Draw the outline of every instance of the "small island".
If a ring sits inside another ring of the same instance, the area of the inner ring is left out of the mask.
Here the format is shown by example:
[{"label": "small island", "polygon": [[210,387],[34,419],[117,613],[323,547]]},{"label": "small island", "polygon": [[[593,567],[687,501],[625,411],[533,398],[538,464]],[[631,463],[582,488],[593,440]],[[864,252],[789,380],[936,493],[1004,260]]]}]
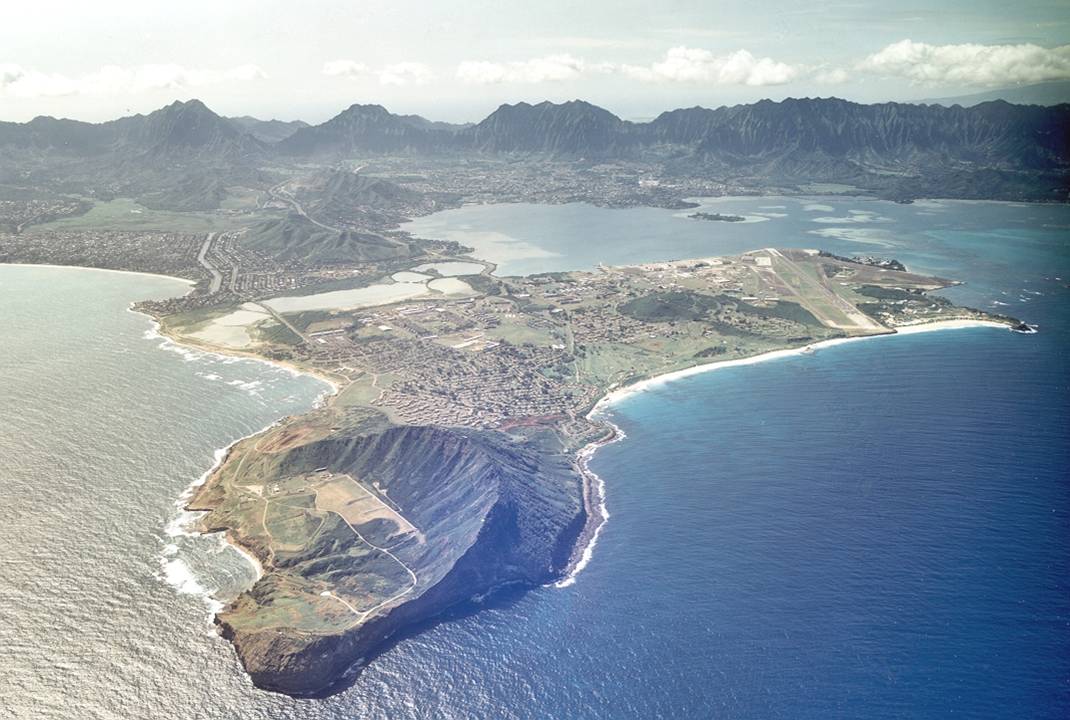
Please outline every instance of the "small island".
[{"label": "small island", "polygon": [[742,222],[746,220],[745,216],[718,213],[696,212],[686,216],[691,219],[706,221],[729,222]]}]

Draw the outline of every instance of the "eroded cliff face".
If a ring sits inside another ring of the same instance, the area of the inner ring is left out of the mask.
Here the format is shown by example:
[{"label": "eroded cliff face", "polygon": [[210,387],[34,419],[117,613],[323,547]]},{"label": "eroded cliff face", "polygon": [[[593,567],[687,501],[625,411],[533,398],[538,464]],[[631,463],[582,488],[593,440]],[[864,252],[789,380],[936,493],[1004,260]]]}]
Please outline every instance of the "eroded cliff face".
[{"label": "eroded cliff face", "polygon": [[[204,530],[223,530],[258,556],[265,570],[259,582],[216,617],[224,635],[232,641],[256,686],[298,696],[324,693],[408,628],[440,615],[446,609],[506,585],[535,586],[558,579],[566,570],[574,546],[585,524],[582,476],[552,433],[517,438],[498,433],[435,427],[394,426],[379,417],[273,453],[256,450],[255,445],[237,446],[190,505],[206,511]],[[324,511],[325,499],[342,482],[362,483],[351,504],[330,505],[335,511]],[[353,512],[374,502],[382,502],[379,512]],[[284,507],[285,523],[274,521]]]}]

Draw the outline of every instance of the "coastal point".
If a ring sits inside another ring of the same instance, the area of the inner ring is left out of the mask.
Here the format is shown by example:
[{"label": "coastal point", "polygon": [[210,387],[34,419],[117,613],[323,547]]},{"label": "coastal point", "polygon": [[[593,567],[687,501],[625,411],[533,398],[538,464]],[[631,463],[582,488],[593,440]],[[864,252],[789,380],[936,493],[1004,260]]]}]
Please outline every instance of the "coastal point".
[{"label": "coastal point", "polygon": [[[584,562],[605,518],[602,482],[585,467],[589,451],[614,438],[614,428],[596,411],[642,383],[788,353],[807,353],[828,344],[931,327],[988,325],[1020,327],[1013,319],[957,306],[929,292],[950,286],[954,281],[911,273],[899,263],[871,258],[846,258],[815,250],[767,249],[730,257],[715,257],[505,278],[465,255],[437,255],[437,262],[398,269],[358,290],[239,302],[203,310],[196,295],[143,309],[157,314],[163,332],[176,341],[215,351],[255,355],[331,378],[338,388],[324,406],[236,443],[186,507],[204,513],[197,525],[203,532],[219,532],[257,559],[261,577],[215,618],[257,685],[300,696],[328,692],[408,628],[503,587],[567,582]],[[447,291],[433,289],[437,278],[457,280]]]}]

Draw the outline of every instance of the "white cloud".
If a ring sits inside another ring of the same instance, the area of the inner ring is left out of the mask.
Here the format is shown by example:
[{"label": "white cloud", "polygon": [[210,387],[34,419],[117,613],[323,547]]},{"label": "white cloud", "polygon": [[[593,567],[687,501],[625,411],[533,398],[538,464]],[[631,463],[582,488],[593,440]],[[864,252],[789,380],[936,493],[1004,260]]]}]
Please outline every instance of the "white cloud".
[{"label": "white cloud", "polygon": [[849,74],[843,68],[828,68],[816,72],[814,78],[819,84],[834,85],[841,84],[849,80]]},{"label": "white cloud", "polygon": [[365,64],[346,59],[336,60],[325,62],[322,69],[322,74],[330,76],[355,77],[367,76],[372,70]]},{"label": "white cloud", "polygon": [[484,61],[466,61],[459,64],[456,71],[456,77],[463,82],[473,84],[492,84],[506,81],[509,72],[504,64]]},{"label": "white cloud", "polygon": [[717,56],[707,50],[682,47],[669,49],[663,60],[647,66],[619,65],[605,62],[593,63],[568,54],[558,54],[522,61],[506,62],[470,61],[461,63],[457,68],[456,77],[463,82],[471,84],[530,83],[571,80],[590,73],[618,73],[630,78],[650,82],[683,82],[748,85],[757,86],[788,83],[801,74],[804,69],[767,58],[757,58],[744,49],[727,55]]},{"label": "white cloud", "polygon": [[1070,45],[1046,48],[1031,44],[1005,45],[960,44],[956,45],[933,45],[915,42],[908,39],[887,46],[878,52],[869,56],[859,64],[859,69],[883,75],[904,77],[916,84],[934,85],[943,84],[957,84],[991,86],[1070,79]]},{"label": "white cloud", "polygon": [[0,90],[12,83],[16,81],[24,75],[25,71],[20,66],[12,64],[0,64]]},{"label": "white cloud", "polygon": [[623,65],[620,70],[628,76],[648,82],[682,82],[758,86],[784,84],[796,78],[801,72],[800,68],[767,57],[758,58],[746,50],[741,49],[726,55],[716,55],[706,50],[681,46],[670,49],[663,60],[647,66]]},{"label": "white cloud", "polygon": [[321,73],[328,76],[349,78],[353,79],[376,76],[380,84],[397,86],[425,84],[434,78],[434,74],[428,65],[417,62],[401,62],[375,68],[363,63],[348,59],[338,59],[324,63]]},{"label": "white cloud", "polygon": [[590,65],[580,58],[567,54],[556,54],[524,61],[503,63],[480,61],[467,61],[459,64],[455,76],[463,82],[471,84],[520,83],[540,83],[550,81],[562,81],[576,78],[588,70],[602,71],[612,68],[607,65]]},{"label": "white cloud", "polygon": [[400,62],[383,67],[378,74],[379,82],[384,85],[394,85],[399,86],[410,85],[422,85],[433,79],[434,75],[430,68],[425,64],[416,62]]},{"label": "white cloud", "polygon": [[0,65],[0,92],[8,96],[22,98],[55,97],[77,95],[123,95],[155,90],[189,88],[227,82],[246,82],[266,78],[264,71],[256,65],[248,64],[222,70],[187,68],[177,64],[153,64],[127,68],[113,65],[105,66],[94,72],[76,77],[24,69],[16,65]]}]

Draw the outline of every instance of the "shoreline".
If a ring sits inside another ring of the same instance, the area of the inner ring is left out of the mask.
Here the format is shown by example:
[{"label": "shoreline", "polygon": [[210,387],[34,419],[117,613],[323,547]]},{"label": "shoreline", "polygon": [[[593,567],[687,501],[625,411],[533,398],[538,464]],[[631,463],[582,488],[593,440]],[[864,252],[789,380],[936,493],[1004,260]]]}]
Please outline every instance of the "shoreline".
[{"label": "shoreline", "polygon": [[[657,375],[608,392],[599,399],[587,414],[588,419],[599,416],[612,406],[632,396],[682,378],[726,368],[748,365],[811,353],[817,350],[857,341],[943,330],[985,327],[1011,329],[1006,323],[971,319],[949,319],[898,326],[885,333],[824,340],[801,347],[780,349],[736,359],[716,361]],[[627,435],[612,422],[603,418],[610,428],[609,436],[587,444],[577,451],[575,461],[583,480],[583,500],[588,520],[578,537],[565,575],[548,585],[558,589],[571,586],[590,561],[602,531],[610,517],[606,502],[605,480],[589,468],[589,463],[599,448],[624,440]],[[181,352],[201,352],[223,358],[232,358],[261,363],[289,372],[292,376],[307,375],[325,383],[330,389],[317,397],[311,409],[324,406],[343,389],[339,381],[322,373],[290,363],[268,359],[250,352],[182,341],[162,331],[162,325],[155,317],[134,309],[135,301],[128,306],[127,311],[147,317],[152,325],[145,335],[146,339],[163,341],[158,347],[168,343]],[[188,505],[198,490],[223,463],[230,451],[237,443],[265,432],[276,426],[288,416],[284,416],[263,427],[216,450],[214,464],[187,487],[176,501],[180,514],[164,528],[168,535],[188,534],[205,535],[219,533],[206,533],[187,527],[194,518],[203,515],[202,511],[189,510]],[[81,266],[14,263],[0,263],[0,266],[66,268],[111,272],[176,280],[188,284],[190,293],[197,282],[184,278],[167,275]],[[223,542],[232,547],[252,565],[258,579],[263,576],[263,567],[258,558],[223,531]],[[206,599],[211,603],[220,602],[209,595]]]},{"label": "shoreline", "polygon": [[284,418],[280,418],[265,428],[235,439],[224,447],[213,450],[213,464],[185,487],[173,504],[177,512],[164,526],[163,531],[169,540],[160,551],[158,558],[162,574],[161,579],[180,593],[198,595],[207,606],[209,624],[213,625],[216,616],[227,604],[215,595],[215,591],[204,586],[182,559],[177,557],[179,537],[217,537],[221,547],[230,547],[250,563],[256,575],[254,583],[263,576],[263,568],[258,559],[230,537],[227,531],[203,532],[194,526],[195,522],[205,515],[204,511],[190,509],[189,505],[195,499],[198,489],[204,485],[215,471],[220,468],[235,445],[272,427]]},{"label": "shoreline", "polygon": [[230,547],[234,549],[248,561],[255,571],[256,577],[253,584],[264,576],[264,571],[262,563],[254,554],[247,550],[231,537],[229,531],[223,532],[223,542]]},{"label": "shoreline", "polygon": [[610,517],[605,501],[605,481],[589,467],[589,462],[599,448],[621,441],[626,437],[625,433],[611,421],[605,420],[612,430],[608,437],[587,444],[576,453],[576,464],[583,480],[583,500],[588,519],[578,537],[569,560],[567,571],[563,578],[548,584],[557,589],[568,587],[575,583],[575,579],[589,563],[602,530]]},{"label": "shoreline", "polygon": [[[208,512],[189,508],[195,500],[197,492],[224,463],[232,450],[237,444],[261,434],[277,426],[291,415],[283,415],[261,428],[233,440],[222,447],[214,450],[212,465],[185,487],[174,503],[178,513],[164,527],[165,534],[174,539],[180,536],[217,536],[223,544],[237,551],[253,567],[257,581],[264,575],[263,565],[253,553],[244,547],[227,531],[206,532],[196,528],[194,524]],[[143,338],[150,341],[159,341],[156,349],[172,349],[181,353],[198,352],[227,360],[234,359],[264,364],[287,372],[293,377],[304,375],[315,378],[329,387],[318,395],[309,410],[321,407],[340,392],[341,388],[336,380],[294,365],[239,352],[231,352],[182,342],[161,331],[160,321],[148,314],[134,309],[134,302],[127,307],[128,312],[146,317],[150,323],[150,328],[143,334]],[[210,617],[214,618],[225,605],[209,591],[205,590],[203,596],[209,607]]]},{"label": "shoreline", "polygon": [[[727,368],[758,364],[772,360],[806,355],[818,350],[859,341],[910,335],[946,330],[978,328],[1011,329],[1007,324],[993,321],[969,319],[949,319],[898,326],[885,333],[831,339],[796,348],[785,348],[736,359],[716,361],[658,375],[638,381],[630,385],[609,391],[599,399],[587,415],[588,419],[598,417],[611,407],[628,398],[683,378]],[[623,440],[626,436],[620,428],[607,419],[601,418],[613,429],[610,437],[589,443],[578,451],[576,460],[584,479],[584,495],[585,507],[589,497],[597,498],[597,518],[589,511],[589,523],[581,532],[567,574],[562,579],[550,584],[556,588],[565,588],[575,583],[576,578],[589,563],[601,532],[610,516],[605,504],[605,484],[602,478],[589,469],[589,462],[601,447]]]},{"label": "shoreline", "polygon": [[848,337],[834,338],[813,343],[801,347],[780,349],[740,358],[710,362],[654,376],[610,391],[597,402],[589,414],[593,416],[631,396],[681,378],[731,367],[750,365],[777,359],[807,354],[821,349],[854,342],[944,330],[984,327],[1011,329],[1007,324],[993,321],[966,319],[948,319],[893,327],[888,332]]},{"label": "shoreline", "polygon": [[[190,504],[195,501],[197,492],[224,463],[232,450],[239,443],[262,434],[276,427],[290,416],[285,414],[265,426],[233,440],[213,453],[214,463],[186,487],[175,502],[178,513],[164,528],[165,533],[173,538],[181,535],[192,536],[221,536],[222,542],[235,550],[252,565],[258,581],[264,574],[263,565],[257,557],[232,537],[229,531],[206,532],[193,527],[194,523],[205,515],[207,511],[191,509]],[[331,388],[318,395],[309,410],[321,407],[341,390],[337,383],[318,374],[304,371],[293,366],[270,360],[244,355],[232,355],[182,343],[160,332],[159,322],[147,314],[134,310],[130,307],[127,311],[148,317],[154,327],[144,336],[146,340],[161,340],[172,345],[182,351],[192,350],[228,359],[232,357],[265,364],[289,372],[292,376],[307,375],[323,382]],[[212,603],[221,602],[208,592],[206,599]],[[217,613],[216,609],[211,611],[213,618]],[[161,342],[157,349],[163,349]]]},{"label": "shoreline", "polygon": [[172,275],[139,271],[113,269],[111,268],[103,268],[92,266],[70,265],[39,263],[18,263],[0,262],[0,267],[17,267],[63,269],[74,269],[135,275],[158,278],[180,281],[192,286],[196,285],[198,281]]},{"label": "shoreline", "polygon": [[[203,511],[190,510],[188,506],[195,496],[196,492],[223,463],[231,450],[238,443],[262,433],[274,427],[288,416],[283,416],[262,428],[232,441],[223,447],[215,449],[213,464],[183,490],[175,502],[179,514],[164,525],[164,534],[173,540],[183,536],[221,535],[222,542],[235,550],[251,564],[258,579],[263,576],[263,567],[258,558],[230,537],[229,532],[205,533],[190,527],[194,520],[204,515]],[[332,396],[340,393],[340,385],[333,379],[291,364],[239,352],[231,353],[219,348],[184,343],[162,331],[161,323],[155,317],[133,308],[138,301],[132,301],[125,310],[149,319],[150,327],[143,335],[144,339],[163,341],[156,347],[161,350],[166,342],[180,351],[200,352],[226,359],[235,358],[265,364],[289,372],[292,376],[307,375],[327,384],[331,388],[317,397],[312,407],[320,407]],[[89,266],[36,263],[0,263],[0,267],[18,267],[80,270],[123,274],[179,281],[189,286],[185,296],[192,292],[198,281],[183,277],[154,273]],[[216,606],[222,607],[221,602],[205,589],[204,594],[213,617],[217,612]],[[165,551],[160,560],[165,564],[170,554]]]},{"label": "shoreline", "polygon": [[328,397],[338,394],[342,389],[338,380],[326,374],[289,362],[269,359],[252,352],[199,343],[185,339],[181,340],[163,331],[160,321],[147,313],[134,309],[134,302],[126,309],[132,313],[148,317],[152,324],[151,335],[146,335],[146,339],[161,339],[184,351],[191,352],[200,352],[225,358],[244,360],[265,364],[288,372],[293,376],[306,375],[314,378],[330,386],[332,391],[321,396],[314,407],[318,407],[324,403]]},{"label": "shoreline", "polygon": [[[234,446],[274,427],[288,417],[284,415],[263,428],[234,439],[225,446],[214,450],[212,465],[185,487],[174,503],[177,513],[164,527],[164,533],[173,541],[166,546],[160,557],[162,566],[168,562],[167,558],[174,553],[166,551],[166,547],[175,547],[178,537],[218,537],[222,546],[228,546],[239,553],[253,568],[258,581],[263,575],[263,567],[258,558],[231,537],[229,531],[204,532],[194,525],[208,512],[189,508],[191,503],[195,501],[198,490],[206,484],[208,480],[223,464]],[[215,616],[225,607],[225,603],[214,596],[213,591],[203,587],[194,579],[199,590],[196,594],[201,595],[209,609],[209,620],[214,621]],[[181,592],[181,588],[175,587]]]},{"label": "shoreline", "polygon": [[[596,418],[612,406],[630,397],[682,378],[726,368],[755,364],[772,360],[809,354],[817,350],[857,341],[943,330],[985,327],[1011,329],[1006,323],[971,319],[949,319],[902,325],[883,333],[825,340],[801,347],[780,349],[736,359],[715,361],[657,375],[609,391],[599,399],[587,414],[587,418]],[[559,589],[571,586],[590,561],[602,531],[610,517],[606,502],[605,480],[589,468],[589,463],[599,448],[626,439],[625,433],[611,421],[601,418],[611,428],[609,436],[589,443],[577,451],[575,461],[583,480],[583,501],[588,520],[578,537],[564,576],[548,585]],[[160,340],[159,349],[168,343],[179,352],[201,352],[223,358],[231,358],[261,363],[286,371],[293,376],[308,375],[328,385],[329,389],[317,397],[311,409],[324,406],[343,389],[339,381],[325,374],[290,363],[268,359],[250,352],[184,341],[162,331],[162,325],[155,317],[134,309],[135,301],[128,306],[127,311],[148,318],[152,326],[143,336],[148,340]],[[276,426],[288,416],[283,416],[254,432],[239,438],[216,450],[212,466],[186,487],[176,502],[180,514],[163,528],[168,536],[221,534],[223,542],[233,548],[251,564],[258,579],[263,576],[263,567],[258,558],[231,537],[229,532],[206,533],[189,528],[192,521],[205,513],[187,508],[198,490],[223,463],[233,447],[240,442],[265,432]],[[1,266],[91,270],[176,280],[188,284],[190,293],[197,281],[175,276],[86,266],[18,263],[0,263]],[[220,602],[209,594],[206,598],[211,604]]]}]

